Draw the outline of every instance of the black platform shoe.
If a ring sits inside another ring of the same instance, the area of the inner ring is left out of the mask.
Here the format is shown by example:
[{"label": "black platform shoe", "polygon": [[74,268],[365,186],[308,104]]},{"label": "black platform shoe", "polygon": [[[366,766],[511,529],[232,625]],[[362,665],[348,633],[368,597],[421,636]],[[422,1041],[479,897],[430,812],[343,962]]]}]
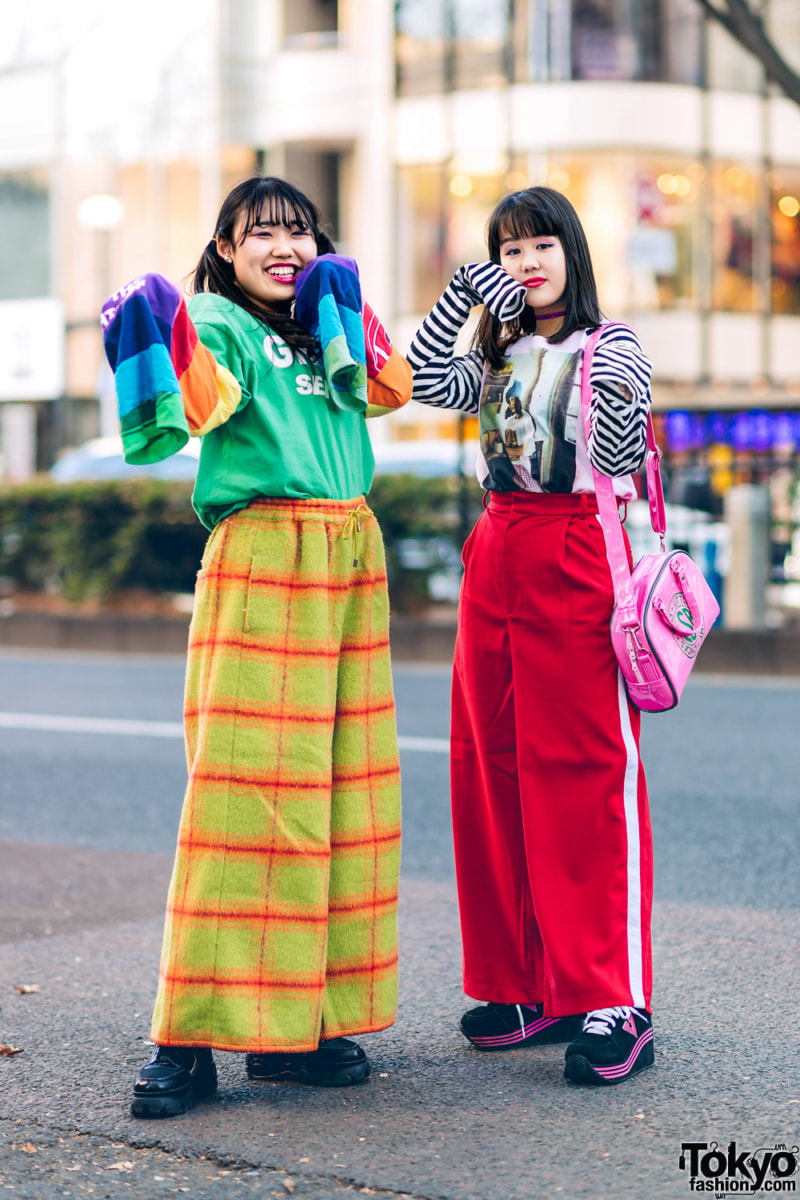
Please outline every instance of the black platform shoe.
[{"label": "black platform shoe", "polygon": [[246,1069],[248,1078],[254,1081],[292,1082],[309,1086],[328,1087],[344,1087],[363,1082],[369,1076],[369,1061],[363,1049],[354,1041],[344,1038],[337,1038],[321,1043],[315,1051],[296,1054],[288,1054],[283,1052],[267,1053],[249,1053],[246,1057]]},{"label": "black platform shoe", "polygon": [[558,1018],[544,1017],[542,1005],[530,1006],[514,1004],[490,1003],[467,1011],[461,1018],[460,1028],[465,1037],[478,1049],[490,1051],[510,1049],[527,1046],[569,1042],[579,1034],[583,1021],[583,1014]]},{"label": "black platform shoe", "polygon": [[156,1046],[150,1058],[138,1073],[133,1087],[134,1096],[131,1108],[132,1115],[139,1118],[158,1118],[176,1116],[189,1110],[200,1100],[214,1092],[217,1087],[217,1074],[210,1048]]}]

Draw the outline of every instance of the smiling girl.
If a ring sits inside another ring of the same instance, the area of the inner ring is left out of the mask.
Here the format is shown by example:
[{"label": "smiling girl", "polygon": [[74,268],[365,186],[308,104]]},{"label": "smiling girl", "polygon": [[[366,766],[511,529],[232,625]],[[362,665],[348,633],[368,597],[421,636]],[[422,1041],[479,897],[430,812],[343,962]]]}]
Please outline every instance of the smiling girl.
[{"label": "smiling girl", "polygon": [[[482,1051],[567,1041],[565,1075],[577,1083],[615,1084],[652,1063],[650,916],[652,891],[652,851],[646,786],[638,749],[639,713],[628,702],[609,635],[613,591],[590,465],[612,477],[620,502],[636,497],[630,473],[644,462],[651,367],[632,331],[610,324],[600,336],[591,371],[591,434],[587,443],[581,418],[580,387],[583,346],[602,320],[587,242],[577,214],[565,197],[549,188],[534,187],[504,198],[487,224],[490,262],[462,267],[416,335],[408,356],[414,371],[413,398],[480,417],[479,479],[486,490],[485,510],[466,542],[453,682],[451,753],[452,810],[464,953],[464,989],[486,1003],[463,1014],[460,1029]],[[453,358],[455,340],[473,305],[485,304],[473,351]]]},{"label": "smiling girl", "polygon": [[[187,321],[164,340],[173,357],[191,347],[216,373],[187,398],[185,357],[180,385],[190,427],[203,436],[193,505],[211,532],[198,578],[189,642],[185,702],[188,778],[167,911],[160,976],[151,1036],[157,1047],[135,1080],[132,1110],[136,1117],[169,1117],[185,1111],[217,1088],[212,1049],[245,1051],[248,1078],[328,1086],[359,1084],[370,1072],[366,1053],[349,1035],[384,1029],[394,1022],[397,990],[397,895],[400,825],[399,765],[388,644],[388,603],[383,546],[376,520],[364,500],[375,467],[364,416],[401,405],[411,393],[410,372],[359,295],[354,263],[337,257],[313,203],[282,179],[256,177],[236,186],[222,205],[215,233],[195,271]],[[340,390],[327,374],[319,339],[293,316],[295,296],[321,270],[344,271],[353,320],[365,326],[367,350],[362,386]],[[161,277],[146,276],[130,285],[107,305],[106,337],[123,400],[125,339],[164,328],[160,296],[177,290]],[[144,406],[143,439],[155,424],[164,389]],[[164,345],[155,344],[130,361],[158,365]],[[196,417],[199,400],[209,400],[209,419]],[[125,306],[139,305],[125,326]]]}]

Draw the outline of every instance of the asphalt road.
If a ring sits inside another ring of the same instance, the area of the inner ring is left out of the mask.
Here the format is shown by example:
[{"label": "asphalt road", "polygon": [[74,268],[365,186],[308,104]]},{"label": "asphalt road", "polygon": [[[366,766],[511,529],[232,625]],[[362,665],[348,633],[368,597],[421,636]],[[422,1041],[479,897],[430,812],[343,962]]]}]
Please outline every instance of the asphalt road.
[{"label": "asphalt road", "polygon": [[650,785],[656,847],[655,970],[656,1069],[616,1089],[582,1091],[563,1082],[560,1046],[482,1056],[454,1028],[463,1006],[447,795],[448,672],[438,667],[397,667],[396,682],[403,762],[405,826],[401,912],[401,1010],[394,1028],[364,1040],[373,1064],[373,1078],[361,1088],[333,1092],[246,1083],[240,1055],[218,1054],[221,1084],[217,1099],[170,1123],[134,1122],[127,1113],[129,1083],[143,1058],[156,977],[163,906],[185,775],[180,730],[181,660],[1,652],[0,657],[0,1042],[25,1052],[0,1059],[0,1191],[37,1200],[63,1196],[306,1196],[322,1200],[354,1193],[454,1200],[534,1200],[553,1196],[632,1199],[691,1196],[689,1171],[678,1168],[682,1142],[736,1144],[736,1154],[798,1144],[800,1119],[800,1037],[796,1003],[800,897],[798,800],[800,683],[697,679],[675,713],[645,718],[643,747]]}]

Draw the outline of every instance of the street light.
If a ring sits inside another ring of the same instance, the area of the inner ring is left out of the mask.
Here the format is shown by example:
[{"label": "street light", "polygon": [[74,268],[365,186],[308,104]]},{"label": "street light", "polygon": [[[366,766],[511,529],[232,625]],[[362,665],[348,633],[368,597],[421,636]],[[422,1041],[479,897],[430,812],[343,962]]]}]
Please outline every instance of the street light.
[{"label": "street light", "polygon": [[78,207],[78,220],[85,228],[101,231],[109,231],[119,225],[124,215],[124,205],[118,197],[110,194],[98,194],[85,198]]}]

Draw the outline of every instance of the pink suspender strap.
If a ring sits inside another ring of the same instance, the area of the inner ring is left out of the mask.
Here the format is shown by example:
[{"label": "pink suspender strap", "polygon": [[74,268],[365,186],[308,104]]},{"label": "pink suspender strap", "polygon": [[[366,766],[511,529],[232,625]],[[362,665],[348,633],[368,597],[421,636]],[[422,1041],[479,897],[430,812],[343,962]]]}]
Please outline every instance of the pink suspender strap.
[{"label": "pink suspender strap", "polygon": [[[630,581],[630,571],[619,516],[618,502],[614,492],[612,479],[602,474],[591,464],[600,517],[613,584],[616,604],[623,628],[630,628],[640,624]],[[646,474],[652,527],[662,540],[666,531],[664,497],[660,469],[661,452],[656,443],[652,417],[648,414],[647,433]],[[591,395],[590,372],[596,346],[601,334],[608,326],[604,326],[591,334],[584,348],[581,378],[581,408],[588,449],[591,430]]]}]

